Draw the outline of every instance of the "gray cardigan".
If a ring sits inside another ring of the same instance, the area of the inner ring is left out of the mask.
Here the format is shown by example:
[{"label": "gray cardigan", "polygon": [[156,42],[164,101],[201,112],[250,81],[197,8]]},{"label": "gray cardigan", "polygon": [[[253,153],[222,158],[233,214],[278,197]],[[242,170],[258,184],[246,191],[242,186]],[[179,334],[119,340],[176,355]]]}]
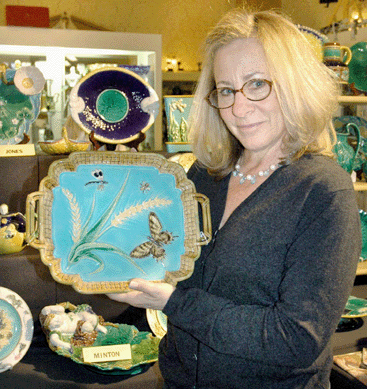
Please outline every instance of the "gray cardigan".
[{"label": "gray cardigan", "polygon": [[218,231],[225,205],[229,176],[218,181],[194,165],[187,176],[195,183],[197,192],[207,195],[210,200],[214,240],[203,248],[200,258],[196,261],[194,273],[190,278],[180,283],[163,310],[168,317],[168,332],[161,342],[159,363],[162,374],[169,388],[195,389],[230,388],[292,389],[297,388],[327,388],[332,360],[330,341],[339,320],[352,286],[361,249],[361,230],[355,195],[350,176],[328,157],[307,155],[295,162],[276,171],[234,211],[224,226]]}]

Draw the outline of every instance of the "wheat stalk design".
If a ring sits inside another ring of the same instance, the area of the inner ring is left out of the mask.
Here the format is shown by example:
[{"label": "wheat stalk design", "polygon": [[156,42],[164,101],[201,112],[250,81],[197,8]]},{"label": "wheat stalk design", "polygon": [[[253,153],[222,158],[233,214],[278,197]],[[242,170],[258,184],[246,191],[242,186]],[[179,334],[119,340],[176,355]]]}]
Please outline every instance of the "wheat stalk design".
[{"label": "wheat stalk design", "polygon": [[64,194],[67,198],[69,202],[71,210],[72,216],[72,225],[73,229],[72,234],[72,239],[75,243],[76,242],[80,239],[81,231],[81,222],[80,209],[78,203],[72,193],[67,189],[63,188],[62,190]]},{"label": "wheat stalk design", "polygon": [[156,207],[160,207],[169,205],[173,201],[169,200],[160,198],[155,198],[153,199],[147,200],[140,204],[135,205],[125,209],[124,211],[120,212],[116,215],[115,216],[111,222],[111,226],[116,227],[124,222],[126,219],[131,217],[147,209],[150,209]]}]

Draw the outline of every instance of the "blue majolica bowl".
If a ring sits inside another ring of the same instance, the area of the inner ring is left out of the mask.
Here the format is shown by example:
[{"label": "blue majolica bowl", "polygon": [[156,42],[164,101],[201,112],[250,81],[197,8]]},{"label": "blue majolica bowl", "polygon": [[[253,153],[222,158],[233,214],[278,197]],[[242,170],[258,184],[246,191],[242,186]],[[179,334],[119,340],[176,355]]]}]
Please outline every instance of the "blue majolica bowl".
[{"label": "blue majolica bowl", "polygon": [[158,113],[159,99],[153,88],[135,72],[122,68],[109,67],[95,70],[84,77],[73,87],[70,96],[70,105],[72,117],[81,128],[89,134],[93,131],[95,139],[102,142],[112,144],[127,143],[139,137],[140,132],[146,132],[152,125]]}]

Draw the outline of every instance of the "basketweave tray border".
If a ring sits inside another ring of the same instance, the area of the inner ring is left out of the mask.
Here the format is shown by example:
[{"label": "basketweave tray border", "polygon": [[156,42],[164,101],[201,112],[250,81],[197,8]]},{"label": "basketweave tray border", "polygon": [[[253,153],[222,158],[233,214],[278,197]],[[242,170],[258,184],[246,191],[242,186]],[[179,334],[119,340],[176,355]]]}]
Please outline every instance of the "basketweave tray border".
[{"label": "basketweave tray border", "polygon": [[133,153],[108,151],[106,152],[77,152],[72,154],[66,159],[59,160],[52,163],[49,169],[48,176],[43,179],[40,184],[40,190],[38,223],[39,233],[39,248],[42,262],[48,266],[53,277],[57,281],[64,284],[72,285],[78,292],[90,294],[95,293],[108,293],[129,291],[128,281],[107,281],[89,282],[85,281],[77,274],[65,274],[61,268],[61,259],[54,257],[54,246],[52,238],[52,217],[53,189],[59,186],[59,177],[62,172],[74,172],[81,165],[99,164],[137,166],[153,166],[161,173],[166,173],[174,176],[177,189],[181,190],[181,199],[184,211],[184,243],[185,253],[181,256],[180,269],[176,271],[166,271],[163,279],[156,282],[164,281],[174,285],[178,282],[191,276],[194,268],[194,263],[200,254],[200,233],[195,186],[186,176],[184,169],[176,163],[169,161],[161,155],[157,154]]}]

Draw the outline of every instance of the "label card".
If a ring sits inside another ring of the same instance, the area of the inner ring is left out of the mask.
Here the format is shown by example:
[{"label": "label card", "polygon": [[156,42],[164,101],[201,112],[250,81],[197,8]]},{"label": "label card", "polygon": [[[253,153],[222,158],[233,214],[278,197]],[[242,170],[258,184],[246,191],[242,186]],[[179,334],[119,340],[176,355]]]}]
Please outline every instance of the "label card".
[{"label": "label card", "polygon": [[34,156],[35,154],[35,148],[34,144],[19,144],[17,145],[0,145],[0,157],[11,157],[30,156]]},{"label": "label card", "polygon": [[82,349],[84,362],[101,362],[121,360],[130,359],[132,358],[131,351],[131,344],[124,344],[122,345],[113,345],[94,347],[86,347]]}]

